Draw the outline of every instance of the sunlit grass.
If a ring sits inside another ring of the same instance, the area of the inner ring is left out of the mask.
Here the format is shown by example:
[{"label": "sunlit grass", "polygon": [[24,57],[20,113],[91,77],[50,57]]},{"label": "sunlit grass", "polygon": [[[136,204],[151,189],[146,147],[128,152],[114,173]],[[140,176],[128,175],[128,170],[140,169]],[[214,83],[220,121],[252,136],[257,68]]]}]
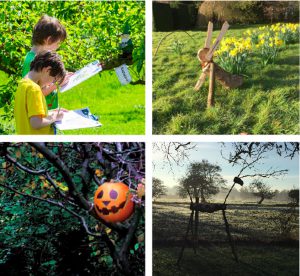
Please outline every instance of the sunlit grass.
[{"label": "sunlit grass", "polygon": [[[257,56],[253,55],[249,59],[243,86],[238,89],[227,90],[217,83],[215,91],[215,106],[207,111],[206,107],[208,88],[208,81],[202,86],[199,92],[195,92],[193,88],[200,74],[201,69],[196,56],[197,50],[203,46],[207,31],[189,31],[190,37],[184,32],[175,32],[164,40],[160,46],[156,55],[153,59],[153,133],[158,134],[238,134],[244,132],[251,134],[299,134],[299,44],[290,45],[280,53],[274,64],[262,67]],[[231,29],[227,32],[226,37],[242,37],[245,30],[258,27],[252,26],[244,29]],[[182,54],[178,55],[170,48],[172,43],[177,40],[184,44]],[[153,54],[160,40],[167,33],[153,32]],[[219,29],[212,34],[214,38],[218,35]]]},{"label": "sunlit grass", "polygon": [[[88,107],[90,108],[91,112],[97,116],[103,127],[71,130],[67,131],[59,131],[58,134],[76,135],[79,134],[95,134],[99,135],[106,134],[124,134],[141,135],[145,133],[145,85],[131,85],[131,84],[123,86],[119,83],[118,79],[114,71],[105,71],[85,81],[77,86],[66,92],[59,94],[59,102],[60,106],[69,110],[73,110]],[[4,73],[0,71],[0,84],[6,83],[7,77]],[[15,124],[12,120],[11,125]]]},{"label": "sunlit grass", "polygon": [[110,71],[111,72],[103,72],[89,79],[71,90],[59,95],[59,101],[61,106],[71,110],[87,107],[89,107],[92,113],[99,117],[99,119],[103,126],[98,128],[63,131],[64,134],[144,134],[145,126],[145,85],[130,85],[122,86],[119,82],[114,72]]}]

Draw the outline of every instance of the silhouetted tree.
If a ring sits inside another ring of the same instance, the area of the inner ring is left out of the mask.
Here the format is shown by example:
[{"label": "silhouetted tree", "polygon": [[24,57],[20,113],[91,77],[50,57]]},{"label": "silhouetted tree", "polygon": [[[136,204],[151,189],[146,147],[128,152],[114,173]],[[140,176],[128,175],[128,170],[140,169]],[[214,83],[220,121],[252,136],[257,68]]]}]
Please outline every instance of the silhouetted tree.
[{"label": "silhouetted tree", "polygon": [[205,202],[209,197],[218,193],[220,188],[224,185],[226,181],[221,177],[220,173],[222,169],[219,165],[209,163],[207,160],[203,160],[200,162],[195,162],[190,164],[188,168],[186,176],[181,179],[178,188],[177,186],[178,191],[178,195],[182,197],[186,197],[187,195],[195,197],[201,197],[201,202]]},{"label": "silhouetted tree", "polygon": [[250,189],[255,196],[260,197],[260,199],[257,204],[261,204],[264,200],[265,199],[271,199],[276,195],[276,191],[272,191],[270,187],[261,181],[256,179],[250,185]]},{"label": "silhouetted tree", "polygon": [[152,193],[153,199],[155,199],[163,195],[166,195],[167,189],[165,185],[163,185],[163,183],[160,179],[156,178],[153,178],[152,185]]},{"label": "silhouetted tree", "polygon": [[289,198],[291,199],[292,203],[299,205],[299,189],[293,189],[289,191],[288,194]]}]

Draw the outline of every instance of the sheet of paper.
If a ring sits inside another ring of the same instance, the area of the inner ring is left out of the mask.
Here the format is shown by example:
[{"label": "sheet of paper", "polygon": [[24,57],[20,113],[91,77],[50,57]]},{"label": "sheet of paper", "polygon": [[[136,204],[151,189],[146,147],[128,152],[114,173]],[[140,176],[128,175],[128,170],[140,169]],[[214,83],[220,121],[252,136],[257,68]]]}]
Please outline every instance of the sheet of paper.
[{"label": "sheet of paper", "polygon": [[127,46],[127,42],[131,39],[129,34],[125,34],[121,35],[121,45],[120,43],[121,48],[125,48]]},{"label": "sheet of paper", "polygon": [[114,68],[119,80],[122,85],[125,85],[131,82],[132,78],[131,77],[128,69],[126,64],[124,64],[118,67]]},{"label": "sheet of paper", "polygon": [[85,108],[77,110],[71,111],[64,113],[64,117],[63,117],[62,121],[57,122],[55,123],[55,127],[60,130],[67,130],[76,129],[87,128],[98,127],[102,125],[94,115],[90,112],[89,108]]},{"label": "sheet of paper", "polygon": [[69,82],[65,85],[60,88],[60,92],[64,92],[70,89],[89,78],[93,76],[99,72],[102,71],[102,67],[99,61],[95,61],[87,65],[81,69],[75,72],[70,78]]}]

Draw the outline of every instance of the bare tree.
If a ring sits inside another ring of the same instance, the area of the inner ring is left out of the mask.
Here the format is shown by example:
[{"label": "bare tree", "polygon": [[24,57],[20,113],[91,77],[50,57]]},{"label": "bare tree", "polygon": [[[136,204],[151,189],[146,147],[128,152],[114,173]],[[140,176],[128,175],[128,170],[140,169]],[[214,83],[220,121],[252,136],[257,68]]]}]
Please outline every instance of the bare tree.
[{"label": "bare tree", "polygon": [[[188,142],[183,143],[179,142],[155,142],[157,143],[153,143],[153,152],[156,153],[161,153],[162,155],[163,167],[167,167],[172,174],[174,165],[177,166],[181,166],[185,164],[185,162],[189,160],[189,153],[191,150],[195,150],[196,146],[198,146],[194,143]],[[155,169],[155,163],[154,165],[153,163],[154,167]]]},{"label": "bare tree", "polygon": [[[264,178],[277,177],[287,174],[288,170],[286,169],[279,169],[271,167],[262,171],[261,164],[263,164],[270,153],[270,152],[274,151],[280,156],[287,158],[294,158],[299,152],[299,143],[294,142],[286,143],[275,143],[247,142],[245,143],[232,143],[233,151],[231,148],[227,156],[224,155],[223,149],[221,150],[221,154],[224,159],[228,161],[231,165],[240,168],[237,176],[241,178],[250,177],[260,177]],[[223,147],[226,148],[226,146],[223,142]]]},{"label": "bare tree", "polygon": [[[238,174],[237,172],[237,177],[240,178],[253,177],[268,178],[272,177],[276,178],[283,175],[287,174],[288,170],[286,169],[278,169],[271,166],[267,169],[262,170],[261,165],[263,164],[270,153],[275,151],[279,156],[283,156],[285,158],[293,158],[299,154],[299,143],[295,142],[278,143],[270,142],[265,143],[257,142],[245,142],[243,143],[232,143],[228,153],[225,156],[224,151],[226,148],[226,144],[222,142],[223,148],[221,151],[221,156],[226,160],[234,167],[240,168]],[[230,190],[232,190],[235,185],[234,182]],[[228,196],[224,199],[226,200]]]}]

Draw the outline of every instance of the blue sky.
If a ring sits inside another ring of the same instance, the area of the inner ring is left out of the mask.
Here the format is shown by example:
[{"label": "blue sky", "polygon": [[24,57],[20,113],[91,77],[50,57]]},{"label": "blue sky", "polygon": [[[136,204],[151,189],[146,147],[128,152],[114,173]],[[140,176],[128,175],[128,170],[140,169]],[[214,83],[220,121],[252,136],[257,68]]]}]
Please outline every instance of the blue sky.
[{"label": "blue sky", "polygon": [[[171,187],[177,185],[180,177],[184,176],[189,163],[197,161],[201,162],[202,159],[206,159],[211,163],[218,164],[222,169],[221,175],[228,181],[227,185],[231,185],[233,178],[240,172],[240,167],[233,167],[224,159],[222,157],[220,153],[222,148],[224,153],[229,153],[232,148],[232,143],[225,143],[225,151],[221,144],[221,143],[214,142],[210,143],[202,142],[200,143],[196,143],[196,148],[190,151],[189,160],[186,160],[180,167],[173,164],[171,172],[170,168],[163,159],[163,155],[159,152],[155,151],[153,153],[153,176],[162,180],[166,186]],[[266,157],[263,161],[263,163],[256,167],[263,172],[267,171],[271,167],[274,169],[287,169],[289,170],[287,174],[276,178],[263,178],[262,180],[274,189],[282,190],[285,189],[299,188],[299,157],[297,154],[293,159],[281,157],[272,151],[266,155]],[[249,177],[243,179],[245,186],[249,185],[252,182],[253,178]],[[249,170],[245,173],[250,174],[254,172]]]}]

